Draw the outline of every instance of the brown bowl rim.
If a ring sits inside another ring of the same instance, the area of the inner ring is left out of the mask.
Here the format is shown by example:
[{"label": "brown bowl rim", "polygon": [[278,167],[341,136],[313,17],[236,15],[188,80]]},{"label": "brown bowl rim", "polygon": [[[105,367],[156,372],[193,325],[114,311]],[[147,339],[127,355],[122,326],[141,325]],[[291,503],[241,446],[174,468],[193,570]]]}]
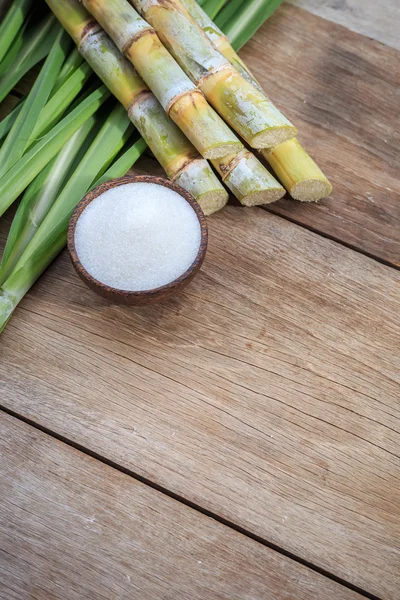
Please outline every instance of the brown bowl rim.
[{"label": "brown bowl rim", "polygon": [[[90,288],[104,297],[123,303],[145,303],[160,297],[166,297],[176,289],[182,288],[193,279],[201,267],[205,257],[208,243],[208,230],[206,218],[199,204],[189,192],[180,186],[162,177],[147,175],[129,176],[114,179],[96,186],[85,195],[75,208],[69,222],[67,238],[67,244],[72,263],[78,275]],[[152,183],[164,186],[180,194],[190,205],[194,209],[200,225],[201,236],[199,249],[195,259],[185,272],[177,278],[165,285],[147,290],[134,291],[115,288],[99,281],[86,270],[79,259],[75,245],[75,232],[77,223],[84,210],[93,200],[106,191],[130,183]]]}]

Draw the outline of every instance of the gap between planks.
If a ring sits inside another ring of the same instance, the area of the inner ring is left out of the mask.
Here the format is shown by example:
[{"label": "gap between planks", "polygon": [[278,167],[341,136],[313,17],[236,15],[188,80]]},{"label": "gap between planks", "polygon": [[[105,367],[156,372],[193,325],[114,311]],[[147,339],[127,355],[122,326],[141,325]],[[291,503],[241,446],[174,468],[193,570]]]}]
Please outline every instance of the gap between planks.
[{"label": "gap between planks", "polygon": [[346,581],[319,567],[251,532],[207,509],[167,489],[129,469],[86,447],[65,437],[50,429],[6,407],[0,405],[0,411],[9,416],[33,428],[66,445],[131,478],[195,511],[240,534],[260,544],[334,582],[351,591],[371,600],[382,600],[381,598]]}]

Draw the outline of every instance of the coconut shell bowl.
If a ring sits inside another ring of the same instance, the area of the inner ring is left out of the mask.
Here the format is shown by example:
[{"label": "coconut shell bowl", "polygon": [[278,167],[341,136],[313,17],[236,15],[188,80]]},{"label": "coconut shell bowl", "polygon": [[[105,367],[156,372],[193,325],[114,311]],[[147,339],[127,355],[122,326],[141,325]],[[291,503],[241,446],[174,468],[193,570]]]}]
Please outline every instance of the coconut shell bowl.
[{"label": "coconut shell bowl", "polygon": [[[113,303],[127,305],[145,305],[166,300],[184,289],[194,278],[200,270],[206,254],[208,239],[208,232],[206,219],[199,205],[189,192],[165,179],[160,177],[150,176],[125,176],[102,184],[91,190],[80,202],[75,209],[71,218],[68,231],[68,248],[73,265],[78,275],[88,287],[99,295]],[[179,277],[168,283],[157,288],[137,291],[118,289],[105,284],[93,277],[86,269],[79,258],[76,247],[75,236],[77,224],[83,212],[94,199],[111,189],[131,183],[150,183],[163,186],[177,193],[191,206],[197,217],[200,227],[200,243],[197,255],[191,265]]]}]

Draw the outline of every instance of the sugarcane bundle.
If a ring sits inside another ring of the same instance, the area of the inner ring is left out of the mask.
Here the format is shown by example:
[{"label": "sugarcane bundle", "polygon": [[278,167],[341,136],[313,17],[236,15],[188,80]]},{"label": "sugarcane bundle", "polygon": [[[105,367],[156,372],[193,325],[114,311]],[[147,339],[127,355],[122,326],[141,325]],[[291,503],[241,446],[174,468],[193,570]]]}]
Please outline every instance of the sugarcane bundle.
[{"label": "sugarcane bundle", "polygon": [[[316,163],[301,145],[298,140],[295,138],[270,148],[266,148],[261,151],[263,156],[271,166],[281,182],[294,199],[302,201],[316,201],[326,197],[332,192],[332,186]],[[182,0],[182,2],[208,38],[219,51],[235,68],[242,76],[264,93],[259,83],[234,49],[228,38],[195,0]],[[228,30],[233,39],[233,43],[239,48],[247,41],[246,35],[251,35],[256,27],[252,23],[260,24],[262,18],[266,19],[269,13],[281,2],[277,1],[261,6],[252,7],[250,1],[242,12],[229,20],[231,24]],[[247,30],[248,26],[247,19],[251,19],[251,31]],[[222,14],[222,23],[227,22]],[[233,2],[228,7],[233,7]]]},{"label": "sugarcane bundle", "polygon": [[[181,4],[177,4],[172,0],[165,2],[143,2],[135,1],[131,3],[144,15],[148,22],[142,19],[127,0],[83,0],[84,4],[106,30],[116,43],[118,47],[131,61],[156,95],[164,96],[164,90],[156,91],[162,74],[168,77],[175,63],[169,53],[164,50],[160,59],[160,38],[190,79],[204,94],[217,111],[242,138],[253,148],[263,148],[291,138],[296,134],[296,129],[290,123],[259,90],[242,77],[222,55],[217,51]],[[156,49],[156,61],[152,55],[152,48]]]},{"label": "sugarcane bundle", "polygon": [[154,31],[126,2],[126,8],[116,0],[110,0],[103,3],[83,3],[112,38],[121,52],[125,54],[152,91],[166,112],[182,131],[204,158],[218,158],[242,149],[243,145],[226,124],[210,106],[203,95],[187,76],[161,43]]}]

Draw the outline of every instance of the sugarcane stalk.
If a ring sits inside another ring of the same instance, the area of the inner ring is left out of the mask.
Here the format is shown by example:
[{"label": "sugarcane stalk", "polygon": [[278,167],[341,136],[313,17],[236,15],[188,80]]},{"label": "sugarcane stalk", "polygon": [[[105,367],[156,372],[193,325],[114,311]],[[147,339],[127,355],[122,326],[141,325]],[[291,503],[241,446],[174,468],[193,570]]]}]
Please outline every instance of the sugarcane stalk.
[{"label": "sugarcane stalk", "polygon": [[240,202],[243,206],[252,206],[269,204],[278,200],[284,196],[286,191],[253,154],[246,150],[233,155],[229,155],[217,161],[212,161],[214,166],[221,176],[223,181],[233,194]]},{"label": "sugarcane stalk", "polygon": [[[244,78],[222,54],[214,46],[180,0],[130,0],[131,4],[140,12],[153,27],[166,47],[176,59],[190,78],[203,92],[211,104],[233,129],[241,135],[251,147],[259,149],[272,146],[291,138],[297,133],[296,129],[280,112],[266,96]],[[96,4],[98,0],[84,0]],[[114,0],[121,3],[127,0]]]},{"label": "sugarcane stalk", "polygon": [[[293,198],[300,201],[317,201],[330,195],[332,187],[329,181],[321,170],[297,139],[292,139],[270,148],[262,149],[261,154],[268,162],[281,182]],[[186,7],[197,21],[205,33],[222,54],[226,57],[243,76],[263,93],[262,87],[237,53],[226,36],[199,5],[195,0],[182,0]],[[239,32],[241,43],[248,39],[241,36],[241,31],[246,31],[247,36],[252,36],[253,30],[246,30],[246,22],[241,17],[241,12],[237,16],[238,27],[244,28]],[[269,10],[276,8],[275,1],[269,4]],[[249,12],[249,4],[245,4],[245,10]],[[270,14],[264,11],[263,16]]]},{"label": "sugarcane stalk", "polygon": [[200,155],[171,119],[167,116],[162,107],[132,66],[122,55],[112,41],[93,18],[77,0],[46,0],[51,9],[76,43],[80,52],[90,66],[125,108],[130,118],[170,179],[185,187],[199,202],[206,213],[210,214],[223,207],[228,200],[228,196],[207,162]]},{"label": "sugarcane stalk", "polygon": [[154,30],[146,23],[126,0],[83,0],[83,4],[113,39],[119,49],[132,63],[170,117],[175,122],[204,158],[218,158],[232,152],[240,151],[243,146],[231,130],[208,103],[203,95],[196,87],[162,44]]}]

